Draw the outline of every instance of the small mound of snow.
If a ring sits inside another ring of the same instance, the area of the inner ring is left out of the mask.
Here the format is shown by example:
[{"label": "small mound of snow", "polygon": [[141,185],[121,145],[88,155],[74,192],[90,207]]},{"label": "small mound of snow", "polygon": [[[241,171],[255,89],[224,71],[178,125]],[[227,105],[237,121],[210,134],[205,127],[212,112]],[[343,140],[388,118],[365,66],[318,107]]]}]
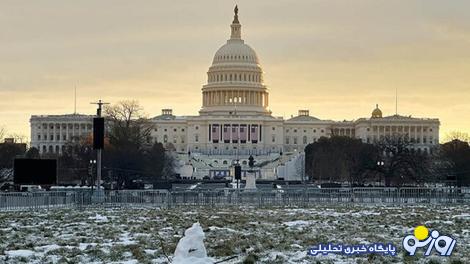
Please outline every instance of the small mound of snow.
[{"label": "small mound of snow", "polygon": [[23,257],[27,258],[32,256],[36,253],[34,251],[28,250],[10,250],[5,252],[7,256],[15,258],[16,257]]},{"label": "small mound of snow", "polygon": [[199,223],[198,222],[193,224],[191,228],[189,228],[185,231],[184,236],[179,241],[175,250],[173,261],[174,264],[210,264],[215,262],[212,258],[207,257],[206,249],[203,242],[205,235]]},{"label": "small mound of snow", "polygon": [[308,221],[301,220],[297,220],[295,221],[283,222],[283,224],[290,227],[295,226],[301,226],[308,225],[311,223]]},{"label": "small mound of snow", "polygon": [[105,216],[99,215],[101,214],[95,214],[97,215],[93,217],[89,217],[88,219],[93,220],[95,220],[95,222],[108,222],[108,218]]}]

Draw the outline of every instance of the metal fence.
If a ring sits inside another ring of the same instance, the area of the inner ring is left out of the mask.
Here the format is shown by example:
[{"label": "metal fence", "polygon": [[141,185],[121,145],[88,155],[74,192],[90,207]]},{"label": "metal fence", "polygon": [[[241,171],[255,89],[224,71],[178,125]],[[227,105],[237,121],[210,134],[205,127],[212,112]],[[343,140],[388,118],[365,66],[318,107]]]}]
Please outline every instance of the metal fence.
[{"label": "metal fence", "polygon": [[0,193],[0,210],[4,211],[52,208],[77,208],[91,206],[101,207],[106,206],[116,207],[131,206],[147,206],[165,208],[184,206],[218,206],[247,205],[263,207],[273,206],[288,207],[306,207],[321,204],[386,204],[394,205],[399,204],[470,204],[470,188],[320,188],[290,188],[281,190],[244,190],[228,189],[173,191],[161,190],[134,190],[104,191],[99,194],[88,191],[62,191],[7,193]]},{"label": "metal fence", "polygon": [[5,211],[26,210],[58,208],[67,208],[74,207],[77,205],[76,201],[77,193],[73,192],[26,192],[4,193],[0,193],[0,210]]}]

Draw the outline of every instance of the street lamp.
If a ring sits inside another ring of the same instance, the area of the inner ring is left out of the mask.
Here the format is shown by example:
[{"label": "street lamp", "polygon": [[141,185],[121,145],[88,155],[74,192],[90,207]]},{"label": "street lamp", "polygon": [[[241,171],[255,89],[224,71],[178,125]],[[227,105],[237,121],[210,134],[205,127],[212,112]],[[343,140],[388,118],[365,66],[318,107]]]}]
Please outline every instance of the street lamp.
[{"label": "street lamp", "polygon": [[[385,165],[384,161],[377,161],[377,166],[380,168],[384,166]],[[386,181],[385,177],[385,173],[384,176],[384,185],[385,183],[385,179]]]},{"label": "street lamp", "polygon": [[90,165],[89,170],[89,174],[91,178],[91,184],[93,190],[94,180],[94,166],[96,165],[97,161],[95,160],[91,160],[89,161]]}]

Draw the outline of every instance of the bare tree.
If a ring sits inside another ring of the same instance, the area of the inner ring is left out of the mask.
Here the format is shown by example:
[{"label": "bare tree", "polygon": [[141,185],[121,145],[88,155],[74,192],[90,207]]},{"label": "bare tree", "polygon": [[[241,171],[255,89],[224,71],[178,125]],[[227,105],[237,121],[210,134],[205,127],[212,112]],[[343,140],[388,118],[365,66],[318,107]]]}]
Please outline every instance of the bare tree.
[{"label": "bare tree", "polygon": [[457,140],[465,142],[470,142],[470,136],[468,133],[459,131],[452,131],[446,134],[445,141],[448,142],[455,140]]},{"label": "bare tree", "polygon": [[5,136],[7,132],[5,126],[1,125],[0,126],[0,140],[4,140],[3,139]]},{"label": "bare tree", "polygon": [[27,143],[27,141],[28,137],[22,134],[16,133],[12,133],[8,135],[9,138],[13,138],[14,140],[14,142],[19,143]]},{"label": "bare tree", "polygon": [[388,187],[390,184],[397,185],[401,185],[409,183],[417,184],[431,180],[432,176],[431,169],[432,162],[429,155],[424,152],[416,151],[406,135],[394,135],[385,137],[378,142],[377,145],[383,156],[384,161],[383,166],[378,166],[377,170],[383,174],[385,179],[385,183]]},{"label": "bare tree", "polygon": [[149,120],[143,112],[143,109],[136,100],[125,100],[104,109],[110,130],[109,136],[111,144],[115,145],[121,143],[125,144],[129,143],[133,144],[139,148],[145,145],[149,145],[151,142],[151,132],[154,127],[153,123]]}]

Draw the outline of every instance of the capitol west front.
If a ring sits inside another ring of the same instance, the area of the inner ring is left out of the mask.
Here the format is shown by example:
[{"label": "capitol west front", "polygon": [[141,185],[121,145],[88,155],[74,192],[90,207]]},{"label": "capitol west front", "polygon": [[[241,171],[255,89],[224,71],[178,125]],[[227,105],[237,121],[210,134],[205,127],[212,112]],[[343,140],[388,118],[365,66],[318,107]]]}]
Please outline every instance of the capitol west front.
[{"label": "capitol west front", "polygon": [[[370,118],[360,118],[356,120],[339,122],[328,120],[321,120],[310,115],[308,110],[299,110],[298,115],[289,119],[273,116],[269,109],[269,92],[264,83],[263,73],[257,53],[242,40],[242,31],[237,8],[232,22],[230,38],[215,54],[212,63],[207,73],[207,83],[202,88],[202,106],[197,116],[175,116],[171,109],[163,109],[161,115],[151,118],[155,125],[152,134],[152,141],[163,143],[167,148],[174,149],[178,154],[178,171],[182,177],[193,178],[215,178],[229,176],[233,173],[229,167],[238,159],[246,170],[249,155],[254,155],[257,162],[257,179],[270,179],[283,178],[287,180],[298,180],[301,176],[299,170],[302,165],[302,152],[306,145],[316,141],[321,137],[336,135],[358,138],[367,143],[374,143],[387,136],[397,135],[408,135],[415,149],[429,154],[438,143],[439,137],[439,119],[413,118],[409,116],[394,115],[384,117],[377,105]],[[32,115],[31,120],[31,147],[36,147],[42,153],[61,153],[66,143],[77,137],[90,134],[91,116],[71,114],[73,115]]]}]

